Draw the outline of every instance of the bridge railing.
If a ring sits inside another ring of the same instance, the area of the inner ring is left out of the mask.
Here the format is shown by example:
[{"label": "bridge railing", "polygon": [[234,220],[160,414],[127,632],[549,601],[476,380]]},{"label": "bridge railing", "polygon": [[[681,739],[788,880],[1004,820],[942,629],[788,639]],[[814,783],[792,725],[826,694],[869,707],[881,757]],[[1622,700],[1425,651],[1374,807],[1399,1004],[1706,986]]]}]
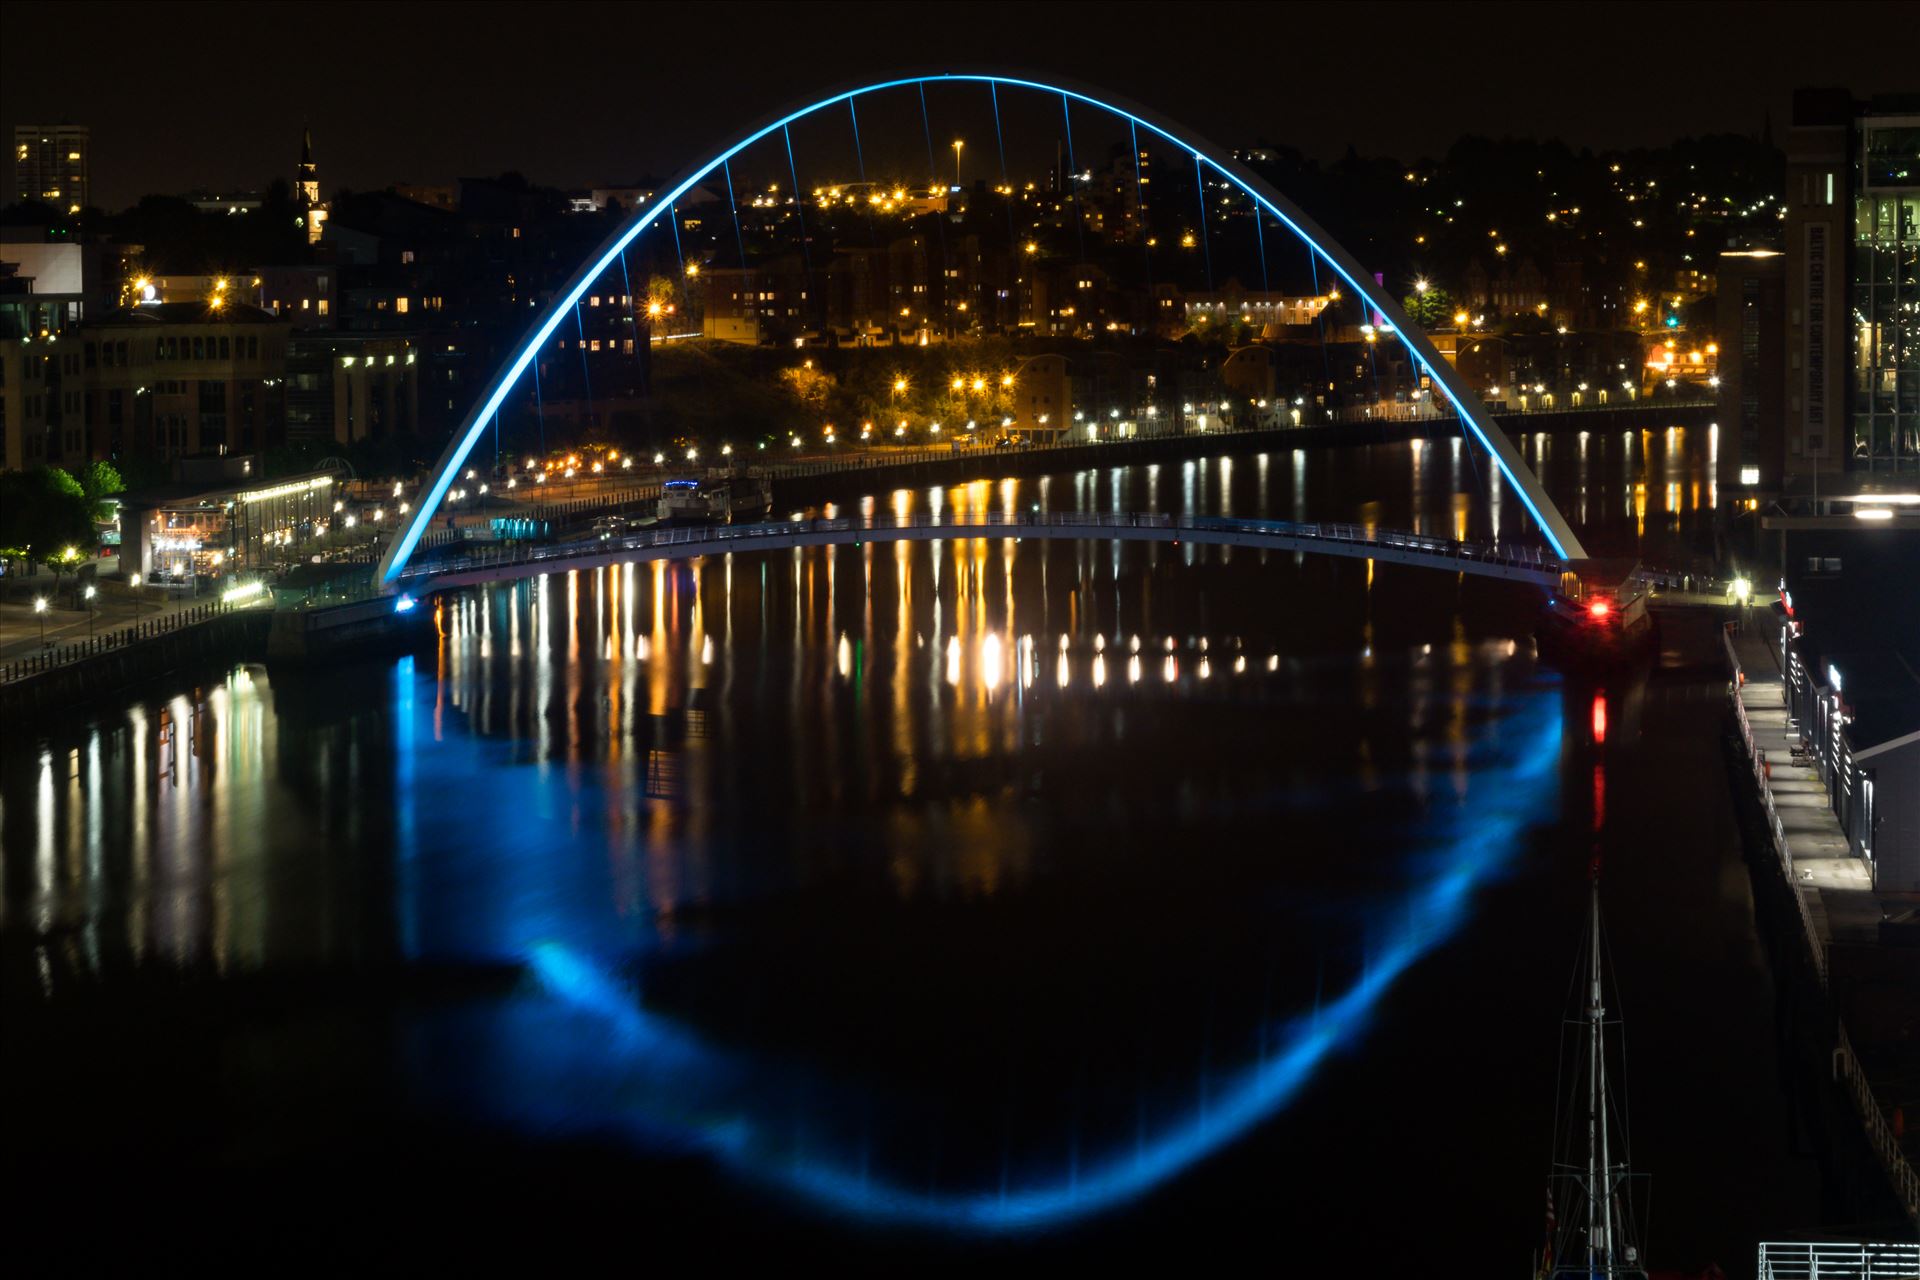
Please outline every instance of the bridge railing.
[{"label": "bridge railing", "polygon": [[[799,461],[749,460],[744,464],[777,480],[863,472],[966,458],[1132,444],[1147,440],[1188,437],[1212,439],[1273,435],[1316,426],[1457,419],[1451,402],[1424,400],[1418,403],[1390,402],[1319,410],[1319,416],[1296,424],[1282,421],[1216,422],[1207,428],[1189,429],[1173,418],[1135,435],[1084,439],[1066,431],[1058,439],[998,447],[971,436],[956,437],[944,446],[889,450],[883,453],[853,452],[837,457]],[[558,523],[657,499],[662,489],[659,480],[646,480],[584,497],[569,496],[573,490],[552,486],[556,493],[532,488],[494,494],[504,514]],[[1692,409],[1712,407],[1712,400],[1672,400],[1560,408],[1495,408],[1497,418],[1569,414],[1602,414],[1651,409]],[[428,529],[417,542],[420,553],[470,541],[476,527]],[[475,519],[488,510],[483,502],[461,513]]]},{"label": "bridge railing", "polygon": [[674,526],[597,539],[503,547],[478,546],[456,559],[418,561],[401,573],[402,582],[419,582],[440,575],[509,566],[555,563],[591,556],[683,546],[712,546],[717,549],[778,547],[808,535],[915,530],[951,531],[954,537],[1017,536],[1025,529],[1145,529],[1213,535],[1240,533],[1329,542],[1551,573],[1559,572],[1560,561],[1539,548],[1468,543],[1409,532],[1346,523],[1243,520],[1221,517],[1178,517],[1162,513],[989,512],[963,517],[924,514],[857,516],[705,526]]},{"label": "bridge railing", "polygon": [[1920,1243],[1862,1242],[1843,1241],[1825,1242],[1781,1242],[1763,1241],[1758,1244],[1757,1280],[1920,1280]]}]

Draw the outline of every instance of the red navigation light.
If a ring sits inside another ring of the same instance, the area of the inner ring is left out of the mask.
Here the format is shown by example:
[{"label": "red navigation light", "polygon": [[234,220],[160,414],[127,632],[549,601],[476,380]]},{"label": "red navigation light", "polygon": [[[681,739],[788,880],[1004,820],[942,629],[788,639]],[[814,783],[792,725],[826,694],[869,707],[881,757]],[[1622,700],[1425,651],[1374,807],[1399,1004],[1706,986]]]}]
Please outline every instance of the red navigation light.
[{"label": "red navigation light", "polygon": [[1611,603],[1604,599],[1596,599],[1588,607],[1588,612],[1591,617],[1597,620],[1605,618],[1611,611]]}]

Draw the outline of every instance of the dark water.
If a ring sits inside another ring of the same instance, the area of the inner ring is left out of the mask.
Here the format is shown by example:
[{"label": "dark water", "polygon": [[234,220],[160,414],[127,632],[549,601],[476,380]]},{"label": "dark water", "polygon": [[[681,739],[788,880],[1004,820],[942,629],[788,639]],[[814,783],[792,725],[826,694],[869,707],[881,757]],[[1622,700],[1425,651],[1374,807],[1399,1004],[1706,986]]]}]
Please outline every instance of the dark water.
[{"label": "dark water", "polygon": [[[853,1248],[904,1262],[943,1252],[994,1263],[1272,1252],[1306,1262],[1399,1258],[1422,1274],[1517,1274],[1541,1236],[1559,1018],[1579,938],[1586,862],[1600,848],[1632,1052],[1635,1164],[1654,1175],[1653,1258],[1745,1270],[1760,1234],[1816,1219],[1812,1174],[1791,1152],[1770,1043],[1770,1003],[1718,764],[1718,690],[1657,674],[1595,690],[1535,666],[1524,590],[1417,570],[1241,551],[976,540],[632,566],[450,597],[424,652],[305,677],[244,666],[86,712],[3,745],[7,1157],[20,1213],[111,1226],[84,1247],[132,1253],[146,1233],[188,1231],[186,1254],[355,1257],[357,1240],[406,1238],[409,1251],[493,1258],[502,1250]],[[1477,502],[1472,462],[1446,442],[1123,468],[874,496],[868,509],[1139,509],[1362,520],[1429,531],[1522,537],[1513,500]],[[1596,545],[1680,558],[1705,535],[1707,443],[1676,432],[1526,442]]]}]

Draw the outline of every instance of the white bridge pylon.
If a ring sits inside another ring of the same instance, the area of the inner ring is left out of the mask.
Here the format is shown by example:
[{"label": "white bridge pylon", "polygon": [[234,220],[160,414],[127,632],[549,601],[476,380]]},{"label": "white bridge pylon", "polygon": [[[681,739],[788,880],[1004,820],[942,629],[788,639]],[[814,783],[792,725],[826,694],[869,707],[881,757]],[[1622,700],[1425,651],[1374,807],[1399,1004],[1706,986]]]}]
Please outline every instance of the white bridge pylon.
[{"label": "white bridge pylon", "polygon": [[613,234],[575,272],[476,401],[430,473],[428,484],[380,559],[376,577],[382,587],[393,588],[474,446],[542,349],[596,280],[619,262],[626,248],[691,190],[747,148],[802,119],[870,94],[937,83],[966,83],[1039,92],[1109,113],[1193,157],[1197,167],[1210,168],[1249,197],[1262,213],[1286,227],[1394,329],[1416,363],[1456,409],[1464,435],[1484,449],[1531,514],[1555,555],[1563,561],[1587,558],[1576,535],[1489,412],[1388,293],[1338,243],[1280,192],[1224,151],[1152,111],[1117,96],[1070,82],[982,72],[954,72],[893,78],[837,92],[772,117],[705,162],[685,172]]},{"label": "white bridge pylon", "polygon": [[1563,563],[1538,549],[1457,542],[1413,533],[1360,525],[1144,514],[1072,513],[996,514],[959,519],[930,517],[809,519],[748,524],[656,528],[622,537],[555,544],[534,544],[409,567],[398,578],[408,591],[425,592],[645,561],[693,559],[709,555],[767,553],[808,547],[1011,538],[1065,541],[1119,541],[1237,547],[1255,550],[1325,554],[1435,569],[1551,588],[1557,586]]}]

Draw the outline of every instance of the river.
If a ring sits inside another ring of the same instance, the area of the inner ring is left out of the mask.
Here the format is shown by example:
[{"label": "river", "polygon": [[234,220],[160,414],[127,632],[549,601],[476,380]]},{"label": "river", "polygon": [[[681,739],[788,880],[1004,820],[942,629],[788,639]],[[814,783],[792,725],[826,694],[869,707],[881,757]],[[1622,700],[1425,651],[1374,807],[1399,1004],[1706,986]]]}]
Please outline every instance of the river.
[{"label": "river", "polygon": [[[571,573],[443,598],[429,648],[314,674],[249,665],[194,673],[5,737],[0,747],[8,1156],[16,1229],[91,1227],[93,1249],[167,1232],[182,1252],[253,1258],[299,1239],[302,1257],[349,1259],[373,1235],[433,1254],[495,1259],[511,1247],[861,1250],[906,1265],[938,1252],[993,1264],[1245,1255],[1426,1274],[1518,1274],[1541,1239],[1558,1045],[1591,856],[1600,853],[1631,1058],[1635,1168],[1652,1176],[1651,1258],[1743,1272],[1762,1233],[1818,1218],[1816,1175],[1794,1152],[1772,1048],[1771,997],[1719,763],[1720,689],[1709,679],[1659,671],[1594,688],[1535,665],[1525,588],[1358,561],[1182,546],[1025,543],[1007,539],[826,549]],[[1453,441],[1282,451],[873,494],[844,505],[860,512],[1157,511],[1363,522],[1456,536],[1524,538],[1519,506]],[[1673,431],[1527,437],[1522,445],[1593,551],[1684,562],[1711,538],[1711,433]]]}]

